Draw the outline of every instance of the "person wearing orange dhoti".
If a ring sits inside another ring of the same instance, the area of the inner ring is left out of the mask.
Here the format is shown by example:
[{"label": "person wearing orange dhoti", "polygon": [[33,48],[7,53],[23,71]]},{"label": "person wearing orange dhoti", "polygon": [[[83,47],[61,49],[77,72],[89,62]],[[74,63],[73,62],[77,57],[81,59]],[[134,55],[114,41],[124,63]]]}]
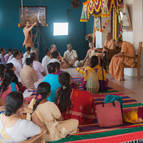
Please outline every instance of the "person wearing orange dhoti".
[{"label": "person wearing orange dhoti", "polygon": [[135,65],[135,49],[133,45],[131,43],[120,40],[117,43],[120,48],[121,46],[121,52],[113,57],[109,66],[109,72],[113,77],[114,79],[120,81],[125,79],[122,79],[122,64],[123,64],[127,66],[134,67]]},{"label": "person wearing orange dhoti", "polygon": [[29,47],[33,48],[34,44],[33,45],[33,40],[32,37],[33,39],[32,29],[35,25],[36,27],[37,22],[35,22],[35,23],[31,25],[29,21],[26,21],[26,24],[23,30],[24,35],[25,37],[24,41],[23,46],[27,47],[25,48]]}]

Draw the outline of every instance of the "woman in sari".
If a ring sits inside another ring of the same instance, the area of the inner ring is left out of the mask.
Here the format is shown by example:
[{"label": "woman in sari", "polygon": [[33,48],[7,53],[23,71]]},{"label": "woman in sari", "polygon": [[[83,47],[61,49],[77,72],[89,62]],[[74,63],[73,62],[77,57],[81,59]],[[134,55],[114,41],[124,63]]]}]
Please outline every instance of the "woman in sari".
[{"label": "woman in sari", "polygon": [[122,64],[126,65],[127,66],[134,67],[135,65],[135,51],[134,47],[131,43],[120,40],[119,39],[117,43],[120,48],[121,46],[121,52],[113,57],[109,66],[109,72],[112,76],[114,79],[120,81],[125,79],[122,79]]},{"label": "woman in sari", "polygon": [[[40,127],[48,130],[47,137],[46,141],[54,141],[59,140],[66,137],[68,135],[70,135],[77,132],[78,128],[78,121],[74,119],[66,120],[62,120],[61,112],[60,111],[56,105],[52,102],[47,101],[47,99],[50,94],[50,85],[47,83],[44,82],[39,85],[37,90],[37,94],[36,98],[32,99],[34,100],[30,102],[33,104],[34,102],[33,111],[34,111],[32,115],[32,121],[36,124],[40,126]],[[35,103],[34,101],[35,99]]]},{"label": "woman in sari", "polygon": [[18,81],[18,79],[15,74],[14,71],[10,70],[6,72],[5,71],[4,78],[4,79],[0,87],[0,96],[3,102],[3,104],[5,104],[5,100],[7,95],[12,92],[17,91],[19,91],[20,85]]},{"label": "woman in sari", "polygon": [[5,109],[4,113],[0,114],[0,143],[19,143],[26,140],[31,137],[40,134],[40,127],[39,127],[31,122],[32,121],[24,120],[20,119],[18,115],[20,110],[22,109],[23,103],[23,97],[21,93],[17,92],[11,92],[13,93],[9,93],[6,98],[6,102]]},{"label": "woman in sari", "polygon": [[92,123],[95,118],[94,101],[94,99],[92,95],[87,91],[83,91],[72,89],[71,84],[71,77],[69,73],[65,72],[64,72],[59,75],[59,81],[61,85],[61,87],[57,90],[57,94],[56,103],[60,110],[64,119],[68,119],[73,118],[79,120],[79,123],[82,124]]}]

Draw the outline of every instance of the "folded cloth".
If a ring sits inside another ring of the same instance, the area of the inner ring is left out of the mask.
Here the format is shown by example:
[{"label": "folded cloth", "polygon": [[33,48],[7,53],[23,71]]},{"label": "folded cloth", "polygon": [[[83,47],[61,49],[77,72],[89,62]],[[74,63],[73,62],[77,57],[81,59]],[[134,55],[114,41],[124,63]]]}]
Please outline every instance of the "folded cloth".
[{"label": "folded cloth", "polygon": [[104,102],[105,103],[111,103],[116,101],[120,102],[121,108],[123,107],[122,98],[121,96],[110,95],[106,95]]}]

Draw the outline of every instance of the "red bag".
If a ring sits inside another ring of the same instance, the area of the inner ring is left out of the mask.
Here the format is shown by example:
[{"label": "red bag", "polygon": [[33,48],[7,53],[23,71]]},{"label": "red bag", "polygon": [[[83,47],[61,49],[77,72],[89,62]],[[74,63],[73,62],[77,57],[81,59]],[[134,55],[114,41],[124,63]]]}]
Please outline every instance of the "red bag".
[{"label": "red bag", "polygon": [[98,123],[99,126],[102,127],[109,127],[118,126],[122,124],[123,124],[122,114],[121,107],[119,102],[112,102],[114,103],[109,103],[96,105],[96,112]]}]

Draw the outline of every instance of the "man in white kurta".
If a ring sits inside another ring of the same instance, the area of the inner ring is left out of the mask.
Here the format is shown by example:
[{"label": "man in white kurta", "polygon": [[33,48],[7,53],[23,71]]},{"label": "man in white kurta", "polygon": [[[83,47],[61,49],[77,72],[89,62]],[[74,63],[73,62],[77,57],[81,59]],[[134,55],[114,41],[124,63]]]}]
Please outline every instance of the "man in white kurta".
[{"label": "man in white kurta", "polygon": [[42,65],[44,68],[45,73],[48,73],[47,68],[48,63],[49,65],[50,57],[50,52],[47,48],[46,53],[47,54],[43,57],[42,61]]},{"label": "man in white kurta", "polygon": [[78,60],[77,52],[76,51],[72,49],[72,45],[70,44],[67,45],[67,50],[64,54],[64,59],[66,63],[69,67],[74,67],[78,66],[79,61]]},{"label": "man in white kurta", "polygon": [[18,50],[15,50],[13,54],[13,58],[11,60],[10,59],[8,63],[12,63],[16,69],[15,72],[16,75],[19,81],[21,81],[20,77],[20,73],[22,68],[22,64],[19,62],[20,58],[20,55]]}]

